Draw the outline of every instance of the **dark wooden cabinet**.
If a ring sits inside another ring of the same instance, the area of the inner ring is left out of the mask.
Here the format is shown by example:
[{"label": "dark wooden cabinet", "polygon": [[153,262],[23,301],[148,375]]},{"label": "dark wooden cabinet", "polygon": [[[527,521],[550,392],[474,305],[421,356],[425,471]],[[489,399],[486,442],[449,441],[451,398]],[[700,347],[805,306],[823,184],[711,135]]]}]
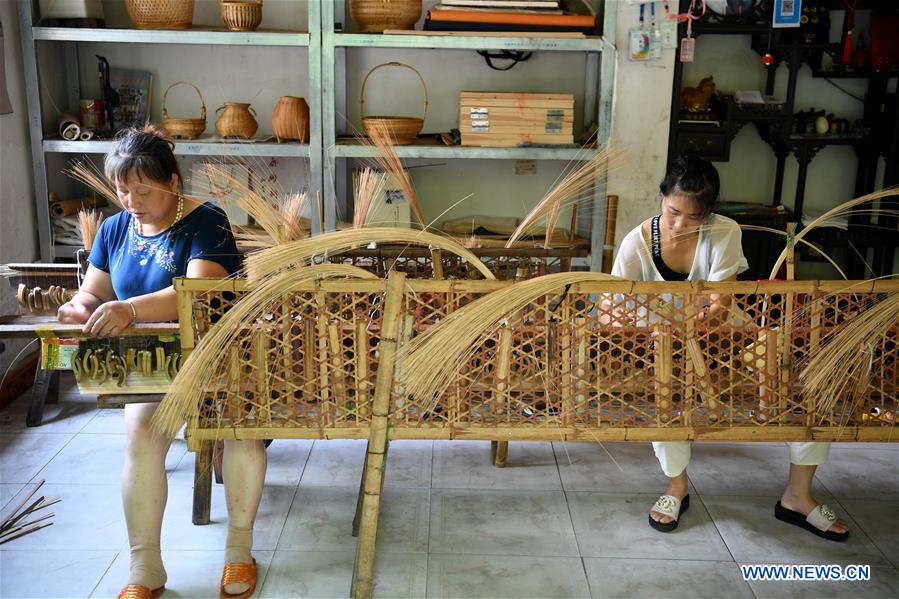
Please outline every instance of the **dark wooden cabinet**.
[{"label": "dark wooden cabinet", "polygon": [[[692,24],[698,53],[702,51],[702,37],[709,35],[750,36],[751,46],[761,57],[770,52],[774,63],[766,67],[759,61],[759,69],[767,69],[764,95],[770,96],[774,93],[779,64],[784,64],[787,72],[786,92],[782,102],[753,107],[740,106],[730,97],[716,96],[712,109],[702,115],[682,110],[680,98],[683,85],[683,64],[676,60],[672,93],[668,161],[669,165],[683,151],[690,150],[713,162],[730,161],[730,144],[742,128],[753,125],[777,158],[770,205],[778,206],[784,196],[784,176],[786,161],[792,155],[798,163],[797,181],[784,220],[801,224],[809,165],[822,148],[833,145],[851,146],[857,158],[854,189],[856,197],[899,183],[899,117],[895,92],[888,92],[897,72],[854,71],[835,60],[833,70],[822,70],[825,55],[840,56],[840,42],[827,38],[829,17],[843,18],[844,3],[832,0],[806,0],[803,6],[821,9],[822,21],[816,28],[809,24],[800,29],[771,29],[771,1],[757,2],[750,13],[734,18],[709,14]],[[833,135],[811,135],[793,130],[798,72],[803,65],[809,65],[813,76],[831,79],[866,79],[868,83],[861,129]],[[851,217],[848,231],[813,231],[808,237],[838,261],[852,278],[865,278],[893,273],[893,256],[899,243],[899,229],[893,211],[899,210],[899,202],[891,201],[880,204],[891,210],[879,214],[873,223],[868,222],[871,216],[861,211]],[[764,262],[772,252],[759,250],[759,244],[782,246],[782,241],[763,235],[744,235],[746,251]],[[890,15],[899,13],[899,4],[893,0],[858,0],[857,10]],[[690,7],[690,0],[680,0],[680,13],[686,13]],[[878,181],[878,159],[885,159],[885,169]],[[686,24],[680,24],[678,39],[684,40]],[[812,253],[802,252],[803,259],[815,260]],[[766,272],[763,262],[757,272]]]}]

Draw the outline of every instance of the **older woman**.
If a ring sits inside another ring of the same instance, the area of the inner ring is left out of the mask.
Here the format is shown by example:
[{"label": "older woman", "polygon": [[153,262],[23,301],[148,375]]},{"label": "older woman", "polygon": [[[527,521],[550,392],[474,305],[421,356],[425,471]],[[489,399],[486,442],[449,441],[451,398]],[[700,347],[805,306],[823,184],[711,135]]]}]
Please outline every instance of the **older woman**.
[{"label": "older woman", "polygon": [[[634,229],[623,239],[611,273],[630,280],[651,281],[732,281],[748,267],[741,245],[741,231],[736,221],[711,213],[718,198],[720,186],[719,175],[711,163],[694,157],[678,157],[661,183],[661,212]],[[828,443],[790,443],[791,464],[787,487],[775,507],[775,517],[808,530],[829,540],[842,541],[848,537],[848,525],[826,505],[818,504],[811,494],[813,476],[817,467],[827,461],[829,450]],[[656,530],[669,533],[677,527],[679,517],[689,506],[687,469],[692,448],[690,442],[654,442],[653,447],[664,473],[668,478],[667,489],[651,509],[648,523]],[[708,307],[698,315],[713,324],[727,314],[730,298],[713,296]]]},{"label": "older woman", "polygon": [[[174,277],[228,277],[238,269],[237,248],[225,213],[214,205],[181,195],[181,175],[173,152],[174,144],[155,125],[125,131],[105,159],[105,175],[114,185],[123,210],[103,222],[88,259],[89,265],[82,285],[72,300],[58,309],[60,323],[83,323],[83,331],[97,337],[115,337],[132,323],[177,320],[176,295],[171,282]],[[164,467],[166,454],[172,441],[149,429],[156,404],[140,403],[124,407],[128,443],[122,482],[122,496],[131,552],[131,574],[119,597],[129,599],[157,597],[163,593],[167,577],[160,554],[161,525],[167,497],[167,481]],[[251,554],[253,525],[263,489],[266,463],[265,449],[261,441],[226,441],[223,466],[229,519],[221,593],[222,597],[245,597],[252,593],[256,582],[256,566]]]}]

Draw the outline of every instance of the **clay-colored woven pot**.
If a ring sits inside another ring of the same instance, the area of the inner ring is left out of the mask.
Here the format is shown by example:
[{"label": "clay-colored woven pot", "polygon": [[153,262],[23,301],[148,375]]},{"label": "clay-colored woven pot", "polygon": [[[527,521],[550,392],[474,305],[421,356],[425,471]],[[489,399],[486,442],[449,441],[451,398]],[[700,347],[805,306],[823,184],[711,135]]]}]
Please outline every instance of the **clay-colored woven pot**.
[{"label": "clay-colored woven pot", "polygon": [[276,105],[272,115],[272,128],[279,144],[283,140],[296,140],[302,143],[308,142],[309,136],[309,106],[303,98],[291,96],[282,96]]}]

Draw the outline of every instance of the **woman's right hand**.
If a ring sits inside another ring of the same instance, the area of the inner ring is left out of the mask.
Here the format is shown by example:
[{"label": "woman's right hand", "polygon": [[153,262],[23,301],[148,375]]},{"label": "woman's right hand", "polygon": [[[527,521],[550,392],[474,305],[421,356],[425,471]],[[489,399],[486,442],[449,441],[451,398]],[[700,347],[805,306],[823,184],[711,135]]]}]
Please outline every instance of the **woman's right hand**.
[{"label": "woman's right hand", "polygon": [[79,302],[70,301],[59,307],[57,315],[58,322],[62,324],[84,324],[90,318],[92,311],[86,306]]}]

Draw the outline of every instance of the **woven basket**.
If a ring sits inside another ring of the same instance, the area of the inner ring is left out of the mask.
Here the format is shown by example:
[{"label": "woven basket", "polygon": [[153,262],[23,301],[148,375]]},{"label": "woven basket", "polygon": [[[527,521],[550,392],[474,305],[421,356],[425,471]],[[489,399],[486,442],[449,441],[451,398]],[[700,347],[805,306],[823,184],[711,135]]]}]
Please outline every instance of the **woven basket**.
[{"label": "woven basket", "polygon": [[411,30],[420,17],[422,10],[422,0],[349,0],[349,12],[351,17],[357,24],[361,32],[368,33],[379,33],[389,29]]},{"label": "woven basket", "polygon": [[189,29],[192,23],[195,4],[195,0],[126,0],[126,7],[135,29]]},{"label": "woven basket", "polygon": [[[421,74],[414,68],[403,63],[395,62],[390,62],[375,66],[367,73],[363,81],[360,96],[360,103],[363,129],[370,135],[370,127],[377,122],[383,122],[390,133],[391,143],[395,145],[411,145],[422,128],[427,114],[428,102],[428,96],[426,84]],[[389,66],[402,67],[412,70],[419,78],[423,91],[424,101],[423,114],[422,118],[394,116],[365,116],[364,101],[366,84],[370,76],[378,69]]]},{"label": "woven basket", "polygon": [[[164,93],[163,106],[163,115],[162,126],[174,139],[186,139],[191,140],[196,138],[204,132],[206,127],[206,109],[205,100],[199,89],[194,85],[186,81],[176,81],[169,86]],[[201,101],[201,113],[199,118],[169,118],[167,110],[167,97],[172,87],[180,84],[189,85],[196,91]]]},{"label": "woven basket", "polygon": [[261,22],[262,16],[262,8],[263,0],[253,1],[241,1],[221,0],[220,4],[221,14],[223,20],[227,28],[231,31],[253,31],[258,27]]}]

